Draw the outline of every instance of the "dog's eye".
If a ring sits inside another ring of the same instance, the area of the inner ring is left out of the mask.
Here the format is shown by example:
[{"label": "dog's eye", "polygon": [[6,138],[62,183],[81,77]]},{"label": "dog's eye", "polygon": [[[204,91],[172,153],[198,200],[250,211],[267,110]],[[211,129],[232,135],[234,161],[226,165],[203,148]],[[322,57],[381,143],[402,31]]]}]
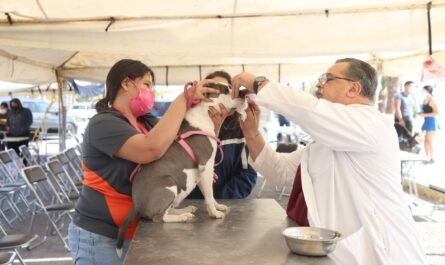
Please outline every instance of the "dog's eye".
[{"label": "dog's eye", "polygon": [[206,93],[204,96],[207,98],[216,98],[220,95],[217,93]]}]

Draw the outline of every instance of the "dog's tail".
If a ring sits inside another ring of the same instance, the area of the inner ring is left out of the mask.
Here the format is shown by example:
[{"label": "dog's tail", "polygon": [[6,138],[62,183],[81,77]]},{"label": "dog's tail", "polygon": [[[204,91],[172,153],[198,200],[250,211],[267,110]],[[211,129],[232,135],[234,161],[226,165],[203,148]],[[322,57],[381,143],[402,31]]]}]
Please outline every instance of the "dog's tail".
[{"label": "dog's tail", "polygon": [[118,235],[117,239],[116,250],[119,256],[120,257],[122,253],[123,242],[124,242],[125,233],[128,227],[133,221],[135,218],[139,218],[139,215],[136,209],[134,208],[132,208],[132,209],[128,215],[127,216],[122,225],[119,229]]}]

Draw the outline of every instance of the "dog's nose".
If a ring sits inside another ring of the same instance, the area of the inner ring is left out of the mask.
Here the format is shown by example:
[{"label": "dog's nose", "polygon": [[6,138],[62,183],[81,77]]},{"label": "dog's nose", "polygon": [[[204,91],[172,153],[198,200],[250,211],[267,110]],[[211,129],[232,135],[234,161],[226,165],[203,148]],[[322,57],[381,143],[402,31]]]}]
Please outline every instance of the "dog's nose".
[{"label": "dog's nose", "polygon": [[243,90],[238,91],[238,97],[241,98],[245,98],[247,94],[247,89],[243,89]]}]

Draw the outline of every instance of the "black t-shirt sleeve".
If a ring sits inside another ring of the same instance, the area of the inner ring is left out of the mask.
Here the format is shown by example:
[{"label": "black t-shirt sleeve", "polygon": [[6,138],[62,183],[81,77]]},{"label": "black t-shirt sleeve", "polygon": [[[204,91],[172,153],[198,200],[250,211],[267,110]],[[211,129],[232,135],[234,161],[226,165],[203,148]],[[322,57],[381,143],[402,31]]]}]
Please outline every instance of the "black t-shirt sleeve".
[{"label": "black t-shirt sleeve", "polygon": [[88,133],[89,143],[97,149],[111,157],[121,148],[128,139],[134,135],[139,133],[129,122],[117,116],[119,114],[109,113],[101,113],[97,115],[90,121]]}]

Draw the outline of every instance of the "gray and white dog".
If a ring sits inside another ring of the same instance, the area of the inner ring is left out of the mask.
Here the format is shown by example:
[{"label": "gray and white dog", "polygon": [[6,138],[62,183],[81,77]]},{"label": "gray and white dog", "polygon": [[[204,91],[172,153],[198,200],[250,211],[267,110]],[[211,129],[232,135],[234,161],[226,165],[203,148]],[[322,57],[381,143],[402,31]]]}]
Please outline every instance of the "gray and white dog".
[{"label": "gray and white dog", "polygon": [[[186,222],[193,219],[193,213],[198,209],[194,206],[189,206],[181,209],[177,208],[183,199],[198,185],[204,197],[209,216],[216,218],[223,218],[228,207],[222,204],[217,203],[213,196],[212,184],[213,180],[215,157],[217,149],[217,144],[215,140],[205,135],[193,135],[184,140],[192,149],[197,161],[195,162],[179,143],[175,141],[160,159],[142,166],[140,170],[134,177],[132,188],[132,196],[134,207],[119,230],[117,247],[118,253],[122,246],[125,231],[135,218],[143,217],[148,218],[155,222]],[[188,110],[179,130],[179,135],[191,131],[204,131],[214,135],[214,124],[208,114],[209,105],[221,110],[218,104],[222,103],[228,110],[235,107],[243,120],[246,116],[245,110],[247,106],[243,98],[232,99],[229,86],[218,83],[211,83],[207,86],[220,90],[220,94],[209,94],[208,97],[214,102],[202,102]]]}]

